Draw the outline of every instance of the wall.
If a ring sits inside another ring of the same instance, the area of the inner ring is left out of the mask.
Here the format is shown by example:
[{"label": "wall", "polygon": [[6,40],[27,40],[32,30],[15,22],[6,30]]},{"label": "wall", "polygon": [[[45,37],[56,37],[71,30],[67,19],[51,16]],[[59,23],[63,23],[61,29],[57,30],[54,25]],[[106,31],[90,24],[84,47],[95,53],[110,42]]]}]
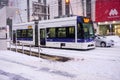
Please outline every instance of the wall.
[{"label": "wall", "polygon": [[2,27],[6,26],[6,7],[5,7],[1,9],[0,10],[0,27]]},{"label": "wall", "polygon": [[95,13],[96,18],[96,22],[100,22],[109,21],[114,21],[112,20],[117,21],[119,21],[120,19],[120,0],[97,0],[96,3],[96,15]]},{"label": "wall", "polygon": [[[70,14],[83,16],[83,9],[82,0],[70,0]],[[50,7],[50,18],[53,19],[53,18],[58,16],[58,0],[48,0],[48,3]],[[61,14],[65,15],[65,0],[62,0],[62,6],[63,10],[62,8],[63,12],[62,10],[63,13]]]}]

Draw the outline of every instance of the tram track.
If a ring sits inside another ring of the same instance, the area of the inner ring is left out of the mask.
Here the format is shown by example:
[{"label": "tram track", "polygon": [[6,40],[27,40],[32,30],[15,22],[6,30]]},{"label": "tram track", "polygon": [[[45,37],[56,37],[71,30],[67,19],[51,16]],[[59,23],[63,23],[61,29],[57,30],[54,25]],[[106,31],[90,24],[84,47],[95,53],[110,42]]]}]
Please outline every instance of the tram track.
[{"label": "tram track", "polygon": [[14,48],[10,48],[12,49],[8,48],[8,50],[15,51],[16,52],[23,53],[24,51],[24,54],[32,56],[38,57],[49,60],[54,61],[65,62],[71,60],[73,59],[69,57],[58,56],[54,55],[53,55],[42,53],[39,54],[38,52],[26,50],[18,49],[17,50]]}]

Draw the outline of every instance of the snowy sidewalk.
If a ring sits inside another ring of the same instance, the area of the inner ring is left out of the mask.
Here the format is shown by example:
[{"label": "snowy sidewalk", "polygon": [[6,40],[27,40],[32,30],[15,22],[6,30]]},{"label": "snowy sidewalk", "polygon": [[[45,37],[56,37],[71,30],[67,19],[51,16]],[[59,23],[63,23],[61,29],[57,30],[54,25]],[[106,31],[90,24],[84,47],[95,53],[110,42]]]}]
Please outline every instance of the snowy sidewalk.
[{"label": "snowy sidewalk", "polygon": [[10,51],[0,51],[0,80],[120,80],[120,52],[119,54],[120,50],[119,46],[114,48],[96,48],[95,50],[85,51],[66,50],[55,49],[51,49],[43,48],[43,51],[49,52],[49,54],[51,53],[63,56],[68,56],[73,58],[75,59],[67,62],[63,62],[51,61],[43,59],[36,57],[30,56],[23,54]]},{"label": "snowy sidewalk", "polygon": [[[52,62],[41,59],[34,57],[29,56],[22,54],[17,53],[9,51],[0,51],[0,53],[2,53],[4,54],[0,56],[0,64],[1,62],[0,69],[0,75],[3,75],[5,78],[5,76],[10,78],[7,80],[17,80],[15,79],[22,80],[41,80],[39,79],[48,80],[53,80],[59,78],[62,80],[66,79],[66,80],[70,78],[74,77],[74,74],[71,74],[65,71],[59,70],[61,69],[56,69],[54,68],[56,64],[59,64],[56,62]],[[27,74],[29,76],[24,76],[23,74]],[[7,65],[5,67],[5,64],[9,64]],[[4,80],[3,78],[2,80]],[[30,77],[31,76],[33,77]]]}]

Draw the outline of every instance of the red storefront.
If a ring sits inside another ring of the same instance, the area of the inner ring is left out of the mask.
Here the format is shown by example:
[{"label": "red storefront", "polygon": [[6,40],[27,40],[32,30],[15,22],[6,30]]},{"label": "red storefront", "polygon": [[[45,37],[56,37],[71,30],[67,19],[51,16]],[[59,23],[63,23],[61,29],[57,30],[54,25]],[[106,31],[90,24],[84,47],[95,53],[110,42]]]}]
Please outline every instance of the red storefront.
[{"label": "red storefront", "polygon": [[99,33],[102,35],[114,34],[119,35],[120,35],[120,0],[96,0],[96,4],[95,11],[96,9],[95,17],[95,21],[98,22],[99,29]]}]

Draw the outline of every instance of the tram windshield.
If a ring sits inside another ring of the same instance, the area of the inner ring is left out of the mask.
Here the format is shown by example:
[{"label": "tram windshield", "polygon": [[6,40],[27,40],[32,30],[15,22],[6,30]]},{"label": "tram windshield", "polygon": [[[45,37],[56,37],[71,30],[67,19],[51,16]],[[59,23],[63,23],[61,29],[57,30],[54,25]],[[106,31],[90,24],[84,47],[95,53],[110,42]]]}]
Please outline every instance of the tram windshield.
[{"label": "tram windshield", "polygon": [[94,32],[93,25],[89,23],[85,23],[81,24],[78,23],[78,25],[77,34],[78,38],[83,39],[93,38],[94,36]]},{"label": "tram windshield", "polygon": [[93,25],[91,24],[83,23],[83,27],[84,37],[85,39],[89,38],[93,38],[94,36],[94,32]]}]

